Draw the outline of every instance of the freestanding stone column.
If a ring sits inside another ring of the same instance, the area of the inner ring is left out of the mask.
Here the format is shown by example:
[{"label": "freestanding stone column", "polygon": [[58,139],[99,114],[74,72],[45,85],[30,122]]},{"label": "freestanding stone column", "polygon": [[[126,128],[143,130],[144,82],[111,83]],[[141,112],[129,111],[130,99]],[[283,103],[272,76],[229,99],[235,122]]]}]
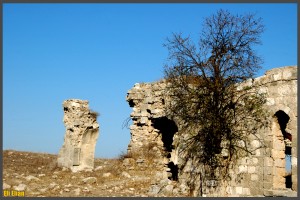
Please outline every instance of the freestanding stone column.
[{"label": "freestanding stone column", "polygon": [[94,169],[94,158],[95,148],[99,133],[99,125],[96,120],[98,114],[90,110],[88,104],[87,100],[71,99],[63,102],[64,116],[63,120],[66,128],[66,131],[64,139],[64,143],[58,155],[58,167],[65,167],[69,168],[74,172],[80,171],[84,169]]}]

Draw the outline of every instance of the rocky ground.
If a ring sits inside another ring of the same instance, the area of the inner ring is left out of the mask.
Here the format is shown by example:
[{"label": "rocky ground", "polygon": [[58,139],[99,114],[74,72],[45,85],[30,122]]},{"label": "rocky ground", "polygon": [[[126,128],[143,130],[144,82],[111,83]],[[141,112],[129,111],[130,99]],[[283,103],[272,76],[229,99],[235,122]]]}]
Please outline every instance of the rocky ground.
[{"label": "rocky ground", "polygon": [[142,168],[136,167],[127,168],[124,164],[123,159],[95,159],[95,169],[91,171],[88,171],[73,173],[69,170],[65,168],[58,168],[56,163],[57,159],[57,155],[41,153],[24,152],[11,150],[3,150],[3,190],[25,191],[25,196],[32,197],[74,197],[78,196],[83,197],[115,197],[136,196],[143,197],[152,196],[149,190],[154,179],[154,172],[149,169],[146,170]]}]

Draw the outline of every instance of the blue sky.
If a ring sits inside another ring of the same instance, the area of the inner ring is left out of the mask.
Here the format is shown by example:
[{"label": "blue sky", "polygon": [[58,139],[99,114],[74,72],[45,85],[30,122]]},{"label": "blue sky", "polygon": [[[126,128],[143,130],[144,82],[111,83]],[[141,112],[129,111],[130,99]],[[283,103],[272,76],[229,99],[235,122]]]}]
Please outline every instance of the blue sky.
[{"label": "blue sky", "polygon": [[258,47],[256,52],[264,58],[264,68],[256,75],[261,75],[268,69],[284,66],[297,64],[297,4],[175,4],[100,4],[3,4],[3,149],[12,149],[39,152],[58,153],[63,143],[65,128],[63,122],[63,111],[62,104],[64,100],[74,98],[88,100],[91,109],[99,112],[100,133],[96,147],[96,157],[117,157],[121,152],[125,152],[130,139],[130,133],[128,129],[122,129],[122,124],[132,111],[125,99],[127,92],[136,82],[150,82],[160,80],[163,76],[163,67],[167,60],[168,51],[162,46],[166,39],[173,32],[181,32],[196,39],[200,32],[202,20],[222,8],[227,9],[231,12],[241,14],[249,12],[256,13],[258,17],[262,17],[266,28],[262,36],[263,45]]}]

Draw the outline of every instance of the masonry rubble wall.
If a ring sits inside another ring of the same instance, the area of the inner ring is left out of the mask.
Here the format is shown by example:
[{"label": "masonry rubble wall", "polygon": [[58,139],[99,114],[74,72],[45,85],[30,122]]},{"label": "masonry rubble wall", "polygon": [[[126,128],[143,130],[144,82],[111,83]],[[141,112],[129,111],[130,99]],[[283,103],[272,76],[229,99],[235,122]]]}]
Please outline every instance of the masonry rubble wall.
[{"label": "masonry rubble wall", "polygon": [[87,100],[70,99],[63,102],[64,117],[63,121],[66,128],[63,145],[59,152],[58,157],[58,166],[62,167],[66,167],[70,169],[74,172],[94,168],[94,156],[96,143],[99,135],[99,125],[97,122],[97,113],[90,110]]},{"label": "masonry rubble wall", "polygon": [[[212,180],[200,181],[199,172],[202,167],[193,165],[193,158],[190,158],[188,162],[184,162],[184,146],[182,146],[185,136],[179,137],[177,133],[180,131],[180,121],[176,119],[169,119],[165,111],[165,105],[171,100],[165,89],[168,83],[164,80],[152,83],[136,83],[133,88],[129,90],[126,98],[133,111],[130,116],[132,119],[133,123],[130,127],[131,138],[128,148],[128,154],[139,152],[146,147],[156,155],[155,164],[157,175],[155,180],[153,180],[153,186],[149,191],[149,195],[158,195],[166,193],[177,195],[185,195],[200,196],[200,183],[202,186],[202,196],[288,196],[297,192],[297,66],[286,66],[288,67],[277,68],[267,71],[265,75],[242,83],[241,85],[253,84],[259,87],[261,92],[267,93],[267,102],[265,105],[270,114],[271,123],[259,131],[259,138],[250,138],[252,147],[257,149],[254,155],[242,158],[238,161],[237,165],[230,170],[232,177],[231,181],[218,181]],[[290,154],[291,160],[291,175],[287,180],[286,161],[286,154]],[[284,132],[292,137],[287,138],[283,136]],[[263,140],[265,146],[263,148],[259,139]],[[148,160],[140,154],[139,159]],[[290,182],[288,187],[286,182]],[[144,162],[146,166],[148,162]]]}]

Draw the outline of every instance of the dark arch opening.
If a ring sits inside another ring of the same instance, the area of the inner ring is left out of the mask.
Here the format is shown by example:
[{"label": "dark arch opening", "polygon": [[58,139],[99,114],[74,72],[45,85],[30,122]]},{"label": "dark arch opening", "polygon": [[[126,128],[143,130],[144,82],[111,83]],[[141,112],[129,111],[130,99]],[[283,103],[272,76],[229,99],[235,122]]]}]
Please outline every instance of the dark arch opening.
[{"label": "dark arch opening", "polygon": [[172,162],[171,162],[169,163],[168,164],[169,169],[170,167],[171,173],[171,177],[168,177],[172,180],[177,181],[178,179],[178,166],[176,165]]},{"label": "dark arch opening", "polygon": [[285,130],[287,126],[287,124],[290,118],[284,111],[280,110],[276,112],[275,115],[276,116],[282,133],[284,137],[284,139],[289,139],[291,142],[292,138],[292,137],[290,133],[286,132],[286,130]]},{"label": "dark arch opening", "polygon": [[[171,120],[166,117],[161,117],[159,118],[153,119],[152,123],[154,128],[159,130],[159,132],[162,136],[162,140],[166,153],[166,157],[170,159],[172,150],[174,148],[172,144],[173,142],[173,138],[175,133],[178,132],[178,128],[176,124],[173,120]],[[171,161],[166,165],[170,169],[168,177],[171,180],[177,181],[178,179],[178,166],[176,165]]]},{"label": "dark arch opening", "polygon": [[132,100],[128,100],[130,101],[128,102],[130,107],[134,107],[135,105],[134,101],[131,99]]},{"label": "dark arch opening", "polygon": [[166,117],[163,117],[159,118],[153,119],[153,126],[154,128],[159,130],[162,135],[162,139],[164,146],[164,147],[167,152],[171,152],[173,148],[172,144],[173,142],[173,137],[176,132],[178,132],[178,128],[174,121],[169,119]]}]

